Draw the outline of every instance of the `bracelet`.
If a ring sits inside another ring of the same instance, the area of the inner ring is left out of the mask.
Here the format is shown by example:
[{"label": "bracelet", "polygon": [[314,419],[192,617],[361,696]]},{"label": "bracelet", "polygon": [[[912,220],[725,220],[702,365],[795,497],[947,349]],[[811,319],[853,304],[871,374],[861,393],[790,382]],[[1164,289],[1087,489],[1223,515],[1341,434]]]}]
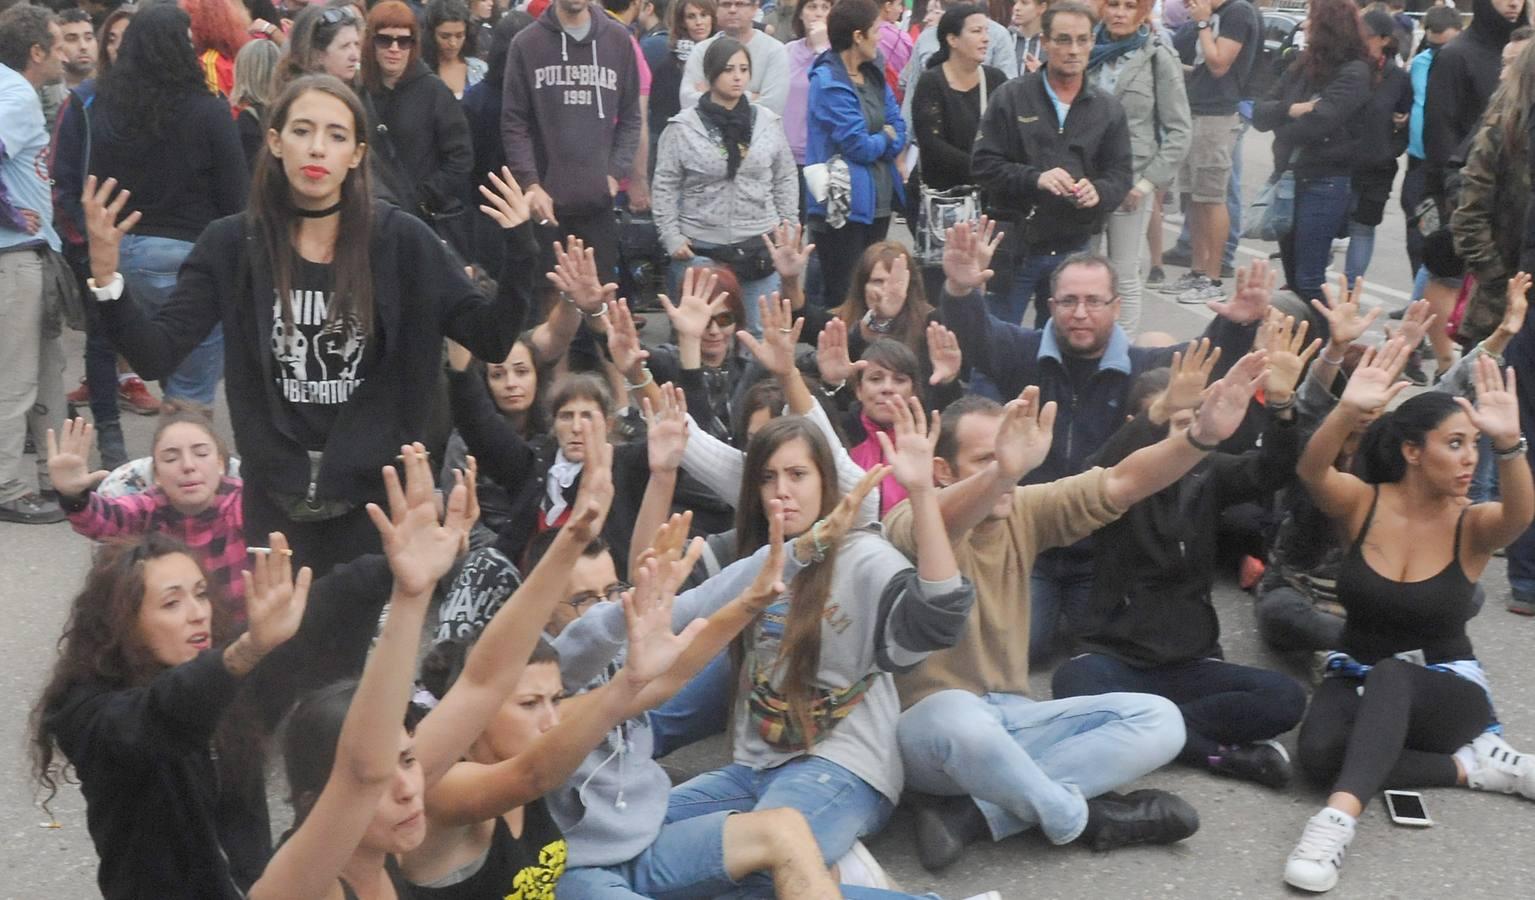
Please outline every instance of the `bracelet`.
[{"label": "bracelet", "polygon": [[608,314],[608,309],[605,303],[600,304],[598,312],[590,313],[578,305],[572,296],[562,290],[560,294],[563,300],[575,306],[578,312],[583,318],[590,319],[600,318]]},{"label": "bracelet", "polygon": [[847,382],[845,378],[843,381],[839,382],[835,385],[823,384],[822,387],[823,393],[827,396],[832,396],[842,390],[846,385]]},{"label": "bracelet", "polygon": [[1288,400],[1282,403],[1266,403],[1267,409],[1271,412],[1280,412],[1294,408],[1296,404],[1296,398],[1293,392]]},{"label": "bracelet", "polygon": [[630,383],[626,376],[625,383],[629,391],[634,391],[642,389],[655,383],[654,373],[646,367],[644,370],[646,376],[645,379],[638,383]]},{"label": "bracelet", "polygon": [[1194,448],[1202,452],[1208,453],[1217,450],[1220,443],[1208,444],[1203,443],[1194,436],[1192,424],[1184,433],[1187,440]]},{"label": "bracelet", "polygon": [[812,539],[813,551],[813,557],[815,562],[822,562],[826,558],[827,550],[829,549],[823,540],[823,527],[825,520],[823,519],[815,524],[812,528],[810,534]]},{"label": "bracelet", "polygon": [[1521,434],[1519,439],[1514,446],[1507,449],[1500,449],[1495,446],[1493,448],[1496,458],[1503,461],[1509,461],[1520,457],[1526,454],[1529,444],[1527,437]]},{"label": "bracelet", "polygon": [[1345,363],[1345,357],[1341,356],[1337,359],[1330,359],[1325,352],[1319,353],[1319,361],[1325,364],[1340,367]]}]

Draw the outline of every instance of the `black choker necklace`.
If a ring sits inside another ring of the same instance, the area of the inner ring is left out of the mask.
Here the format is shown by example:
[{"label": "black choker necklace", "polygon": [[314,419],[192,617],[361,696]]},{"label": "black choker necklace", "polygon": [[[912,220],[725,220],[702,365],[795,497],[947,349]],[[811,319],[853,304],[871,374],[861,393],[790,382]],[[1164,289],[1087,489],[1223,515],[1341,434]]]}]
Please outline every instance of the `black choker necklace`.
[{"label": "black choker necklace", "polygon": [[299,217],[316,219],[330,216],[340,211],[343,202],[339,201],[333,205],[326,208],[313,210],[294,207],[294,211]]}]

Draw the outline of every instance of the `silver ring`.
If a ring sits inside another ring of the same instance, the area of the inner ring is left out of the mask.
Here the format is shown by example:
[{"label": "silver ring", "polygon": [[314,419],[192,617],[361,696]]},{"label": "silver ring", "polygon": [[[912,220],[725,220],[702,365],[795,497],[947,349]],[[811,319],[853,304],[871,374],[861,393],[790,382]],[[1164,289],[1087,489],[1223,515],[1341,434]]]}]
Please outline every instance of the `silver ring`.
[{"label": "silver ring", "polygon": [[549,219],[545,218],[540,220],[538,224],[541,226],[547,226],[549,223]]},{"label": "silver ring", "polygon": [[794,329],[786,327],[781,327],[778,329],[781,333],[788,334],[792,334]]}]

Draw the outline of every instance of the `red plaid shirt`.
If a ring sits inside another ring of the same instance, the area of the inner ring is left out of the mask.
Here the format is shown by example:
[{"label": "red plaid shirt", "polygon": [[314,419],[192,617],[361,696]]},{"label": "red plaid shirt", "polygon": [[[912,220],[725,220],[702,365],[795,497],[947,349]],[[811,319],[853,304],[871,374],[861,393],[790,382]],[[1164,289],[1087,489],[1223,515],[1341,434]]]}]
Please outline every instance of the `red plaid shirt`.
[{"label": "red plaid shirt", "polygon": [[244,584],[240,574],[245,565],[246,543],[243,531],[242,480],[224,476],[210,506],[202,512],[188,516],[174,509],[165,493],[157,486],[140,493],[111,498],[88,494],[86,508],[69,513],[69,520],[77,533],[96,540],[135,535],[157,530],[181,540],[192,550],[213,585],[217,586],[236,622],[243,625],[245,621]]}]

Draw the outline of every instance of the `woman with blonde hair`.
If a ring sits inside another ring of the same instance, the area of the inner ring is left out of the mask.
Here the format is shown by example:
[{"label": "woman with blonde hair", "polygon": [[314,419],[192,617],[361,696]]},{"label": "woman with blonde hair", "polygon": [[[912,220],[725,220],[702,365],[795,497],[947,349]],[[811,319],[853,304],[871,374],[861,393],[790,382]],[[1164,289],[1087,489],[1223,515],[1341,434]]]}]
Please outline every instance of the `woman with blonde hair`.
[{"label": "woman with blonde hair", "polygon": [[267,105],[275,97],[281,51],[272,41],[253,41],[241,49],[235,59],[233,88],[229,100],[236,113],[236,124],[247,163],[253,171],[263,140],[262,122]]}]

